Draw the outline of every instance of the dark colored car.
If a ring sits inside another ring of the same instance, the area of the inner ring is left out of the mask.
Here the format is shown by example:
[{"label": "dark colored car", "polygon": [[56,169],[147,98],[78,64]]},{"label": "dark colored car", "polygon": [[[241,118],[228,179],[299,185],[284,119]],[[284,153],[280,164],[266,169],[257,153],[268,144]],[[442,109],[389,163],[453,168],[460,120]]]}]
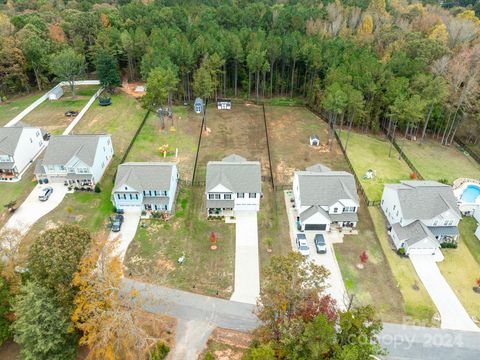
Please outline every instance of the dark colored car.
[{"label": "dark colored car", "polygon": [[321,234],[316,234],[314,240],[315,247],[318,254],[323,254],[327,252],[327,248],[325,240],[323,235]]},{"label": "dark colored car", "polygon": [[124,219],[123,215],[120,214],[116,214],[114,219],[112,222],[112,232],[119,232]]},{"label": "dark colored car", "polygon": [[78,115],[78,112],[76,111],[67,111],[66,113],[65,111],[65,116],[70,117],[74,117]]}]

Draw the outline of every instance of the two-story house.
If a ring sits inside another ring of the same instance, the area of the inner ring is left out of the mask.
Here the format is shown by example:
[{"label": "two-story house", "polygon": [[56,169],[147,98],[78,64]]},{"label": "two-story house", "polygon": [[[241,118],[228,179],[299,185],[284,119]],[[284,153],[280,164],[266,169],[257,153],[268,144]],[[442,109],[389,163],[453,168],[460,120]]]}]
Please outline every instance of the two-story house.
[{"label": "two-story house", "polygon": [[177,168],[175,163],[161,162],[131,162],[122,164],[118,168],[112,193],[112,202],[117,209],[127,210],[132,209],[139,209],[147,211],[152,211],[171,212],[173,207],[177,188],[178,176]]},{"label": "two-story house", "polygon": [[400,184],[386,184],[381,198],[381,207],[391,227],[389,233],[397,249],[403,248],[406,254],[435,254],[443,241],[455,241],[459,235],[458,226],[461,216],[452,188],[448,185],[433,181],[401,181]]},{"label": "two-story house", "polygon": [[20,181],[21,175],[47,145],[43,138],[43,134],[40,128],[27,126],[21,123],[17,123],[14,127],[0,127],[0,181]]},{"label": "two-story house", "polygon": [[234,154],[224,158],[222,161],[211,161],[207,163],[206,178],[206,204],[208,215],[213,216],[235,216],[235,212],[240,211],[258,211],[260,206],[261,190],[261,169],[260,162],[256,161],[248,161],[242,157]]},{"label": "two-story house", "polygon": [[354,176],[348,172],[342,171],[333,171],[327,167],[319,164],[306,168],[306,171],[297,171],[294,173],[293,186],[293,190],[295,205],[297,212],[297,228],[302,231],[320,231],[329,230],[333,227],[338,228],[354,228],[358,222],[357,212],[359,207],[359,203]]},{"label": "two-story house", "polygon": [[67,186],[71,186],[81,188],[92,188],[99,182],[107,168],[114,154],[111,137],[110,135],[63,135],[51,137],[43,159],[36,165],[35,174],[40,183],[52,182],[50,183],[63,183]]}]

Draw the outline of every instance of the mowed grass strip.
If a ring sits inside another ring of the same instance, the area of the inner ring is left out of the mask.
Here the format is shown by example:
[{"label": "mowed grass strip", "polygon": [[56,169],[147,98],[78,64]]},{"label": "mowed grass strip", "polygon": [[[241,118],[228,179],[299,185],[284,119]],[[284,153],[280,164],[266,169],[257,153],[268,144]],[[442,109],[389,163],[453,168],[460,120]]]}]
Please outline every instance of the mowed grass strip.
[{"label": "mowed grass strip", "polygon": [[[472,254],[474,253],[468,247],[473,248],[471,244],[475,241],[479,242],[475,236],[471,218],[466,218],[460,221],[459,229],[460,231],[460,238],[457,249],[441,249],[445,258],[444,261],[437,263],[441,272],[469,314],[480,320],[480,295],[474,292],[472,288],[476,285],[476,281],[480,276],[480,265]],[[478,258],[478,251],[475,256]]]},{"label": "mowed grass strip", "polygon": [[369,212],[371,217],[381,246],[396,282],[397,286],[403,296],[405,314],[410,318],[406,321],[412,321],[427,326],[437,325],[432,322],[432,318],[437,311],[434,304],[420,279],[419,279],[409,258],[399,256],[392,247],[388,237],[385,220],[383,215],[378,207],[369,207]]},{"label": "mowed grass strip", "polygon": [[[266,106],[265,108],[275,184],[292,184],[294,171],[299,170],[305,170],[306,167],[319,163],[329,167],[333,170],[347,170],[348,168],[340,148],[335,139],[333,139],[332,150],[330,150],[327,144],[328,140],[328,124],[306,108],[296,107]],[[310,146],[310,135],[316,135],[320,138],[321,146]]]},{"label": "mowed grass strip", "polygon": [[0,126],[4,126],[6,124],[35,101],[43,95],[45,91],[36,91],[31,94],[16,96],[10,98],[4,103],[0,103]]},{"label": "mowed grass strip", "polygon": [[[370,201],[379,201],[383,192],[384,184],[393,183],[397,183],[401,180],[408,180],[412,171],[403,159],[398,159],[399,154],[393,147],[389,158],[390,142],[384,137],[357,133],[352,131],[349,138],[347,150],[347,155]],[[374,170],[376,176],[372,179],[363,179],[363,175],[370,169]],[[348,131],[342,131],[340,137],[343,144],[345,147]]]},{"label": "mowed grass strip", "polygon": [[[193,172],[195,157],[202,118],[202,114],[195,114],[190,107],[180,106],[173,106],[173,124],[167,117],[165,120],[165,129],[161,130],[161,125],[159,117],[155,114],[151,113],[138,137],[127,158],[127,162],[134,161],[157,161],[176,162],[181,179],[191,180]],[[168,152],[165,157],[160,151],[160,147],[164,145],[168,145]],[[176,149],[178,149],[178,158],[175,157],[176,153]]]},{"label": "mowed grass strip", "polygon": [[455,179],[463,177],[472,178],[476,179],[480,178],[480,165],[470,156],[460,151],[455,145],[447,146],[443,146],[437,141],[426,139],[423,142],[419,141],[397,140],[398,145],[403,147],[404,152],[413,164],[422,175],[426,179],[438,181],[445,178],[451,184]]},{"label": "mowed grass strip", "polygon": [[[235,242],[235,224],[226,224],[223,220],[208,221],[206,215],[204,187],[187,187],[181,189],[178,196],[175,215],[168,221],[156,220],[143,220],[134,239],[128,248],[125,260],[127,268],[126,274],[139,280],[211,296],[216,296],[227,299],[231,296],[233,289]],[[216,232],[218,250],[210,250],[210,232]],[[185,254],[185,261],[182,265],[176,261]]]},{"label": "mowed grass strip", "polygon": [[22,241],[22,249],[26,250],[39,232],[61,223],[76,223],[89,230],[94,234],[102,230],[108,231],[108,218],[112,213],[114,209],[111,199],[111,193],[115,173],[121,159],[147,111],[139,107],[139,102],[132,97],[122,93],[112,96],[112,105],[107,107],[100,107],[97,103],[93,105],[80,122],[74,129],[73,133],[82,134],[111,134],[115,154],[100,183],[101,193],[76,191],[72,194],[67,194],[61,204],[55,209],[37,222]]},{"label": "mowed grass strip", "polygon": [[[384,253],[377,237],[368,211],[366,206],[362,201],[358,213],[359,218],[357,227],[358,235],[349,235],[346,233],[342,244],[334,244],[335,252],[345,284],[348,294],[354,297],[354,304],[359,305],[372,305],[375,307],[383,321],[398,322],[403,322],[405,318],[404,305],[403,299]],[[357,265],[360,262],[359,257],[363,251],[366,251],[369,257],[368,261],[363,270],[358,269]]]}]

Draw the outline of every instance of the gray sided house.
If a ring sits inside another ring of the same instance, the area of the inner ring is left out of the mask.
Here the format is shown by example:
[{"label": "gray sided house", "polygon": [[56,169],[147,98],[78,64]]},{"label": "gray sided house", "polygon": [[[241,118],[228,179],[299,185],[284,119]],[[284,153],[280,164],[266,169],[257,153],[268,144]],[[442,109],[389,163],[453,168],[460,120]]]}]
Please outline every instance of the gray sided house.
[{"label": "gray sided house", "polygon": [[100,181],[110,162],[114,154],[110,135],[62,135],[51,137],[43,159],[38,162],[35,170],[35,174],[39,183],[62,183],[67,186],[71,186],[77,188],[92,188]]},{"label": "gray sided house", "polygon": [[353,175],[344,171],[333,171],[321,164],[317,164],[306,169],[306,171],[298,171],[294,172],[293,189],[296,211],[297,209],[297,226],[300,231],[320,231],[329,230],[333,227],[340,228],[353,228],[357,225],[358,218],[357,214],[359,203],[355,181]]},{"label": "gray sided house", "polygon": [[117,209],[127,210],[131,209],[149,211],[171,212],[174,204],[178,179],[178,173],[175,163],[161,162],[131,162],[122,164],[118,168],[114,187],[112,191],[112,202]]},{"label": "gray sided house", "polygon": [[461,214],[458,208],[457,201],[450,186],[433,181],[401,181],[400,184],[386,184],[382,196],[381,207],[391,227],[390,235],[397,249],[403,249],[407,255],[412,254],[435,255],[442,242],[447,241],[454,241],[459,237],[458,224],[461,218]]},{"label": "gray sided house", "polygon": [[261,169],[260,162],[256,161],[248,161],[243,157],[236,155],[231,155],[220,161],[211,161],[207,163],[206,180],[206,204],[208,215],[213,216],[234,216],[236,211],[258,211],[262,194],[261,191]]}]

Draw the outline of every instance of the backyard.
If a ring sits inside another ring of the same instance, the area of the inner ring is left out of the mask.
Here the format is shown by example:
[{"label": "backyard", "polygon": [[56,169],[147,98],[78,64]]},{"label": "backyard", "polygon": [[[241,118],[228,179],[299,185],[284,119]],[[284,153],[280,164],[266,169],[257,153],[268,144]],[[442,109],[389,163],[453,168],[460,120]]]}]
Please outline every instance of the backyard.
[{"label": "backyard", "polygon": [[44,92],[36,91],[32,93],[25,95],[16,96],[9,98],[7,102],[0,104],[0,126],[3,126],[7,123],[36,100],[43,95]]},{"label": "backyard", "polygon": [[[307,109],[303,107],[266,106],[265,109],[268,129],[273,171],[276,185],[283,184],[291,184],[293,180],[293,172],[296,170],[305,170],[306,167],[319,163],[321,163],[335,170],[347,170],[348,168],[340,148],[334,138],[331,152],[327,144],[328,136],[328,126],[323,120]],[[309,141],[311,135],[317,135],[320,139],[321,145],[317,147],[311,146]]]},{"label": "backyard", "polygon": [[[389,158],[390,143],[386,138],[380,135],[378,136],[357,133],[352,131],[349,138],[347,150],[347,155],[370,201],[380,201],[385,183],[397,183],[401,180],[408,180],[412,171],[403,159],[398,159],[399,153],[392,147],[391,154]],[[345,147],[348,132],[343,130],[339,136]],[[362,177],[371,168],[375,175],[373,179],[366,179]]]},{"label": "backyard", "polygon": [[[150,114],[142,130],[136,139],[135,144],[129,153],[126,161],[161,161],[176,161],[180,178],[188,180],[191,180],[192,176],[201,123],[202,115],[194,113],[191,109],[184,106],[174,106],[173,111],[174,116],[173,127],[170,120],[165,120],[166,126],[164,130],[161,130],[160,121],[157,115],[153,113]],[[165,158],[159,148],[164,145],[168,145],[168,152]],[[178,149],[178,158],[175,158],[176,149]]]},{"label": "backyard", "polygon": [[411,321],[424,326],[440,325],[433,323],[433,317],[437,310],[421,281],[418,277],[414,268],[410,260],[406,257],[400,257],[393,248],[386,230],[386,220],[378,207],[369,207],[369,212],[373,222],[377,236],[397,285],[396,286],[400,291],[403,298],[404,308],[405,313],[408,317],[407,321]]},{"label": "backyard", "polygon": [[427,139],[422,142],[420,141],[397,140],[399,146],[403,146],[404,152],[423,177],[430,180],[437,180],[445,179],[451,184],[455,179],[463,177],[472,178],[476,179],[480,178],[480,165],[471,157],[458,149],[455,144],[448,146],[443,146],[437,141]]},{"label": "backyard", "polygon": [[139,105],[137,100],[122,93],[111,96],[113,105],[106,107],[100,107],[97,103],[93,105],[74,129],[73,133],[82,134],[111,134],[115,155],[100,182],[100,193],[78,191],[72,194],[67,194],[61,204],[54,210],[37,222],[22,241],[22,246],[27,247],[39,232],[60,223],[75,222],[95,233],[102,229],[107,230],[108,217],[114,209],[110,199],[114,176],[118,165],[129,144],[146,113]]},{"label": "backyard", "polygon": [[[478,250],[478,244],[474,243],[480,241],[474,236],[474,231],[476,227],[472,226],[473,218],[466,218],[461,221],[459,226],[460,236],[457,249],[441,249],[445,258],[444,261],[437,263],[440,271],[454,291],[470,316],[480,319],[479,294],[475,293],[472,289],[476,281],[480,276],[480,264],[478,260],[479,255]],[[471,251],[476,247],[477,252]]]},{"label": "backyard", "polygon": [[72,100],[70,89],[64,86],[64,94],[59,100],[51,101],[47,99],[41,104],[23,118],[22,122],[32,126],[37,126],[50,133],[56,135],[61,134],[68,125],[74,118],[65,116],[65,112],[70,111],[74,111],[79,112],[85,106],[88,101],[95,93],[99,87],[90,85],[76,86],[76,98]]}]

